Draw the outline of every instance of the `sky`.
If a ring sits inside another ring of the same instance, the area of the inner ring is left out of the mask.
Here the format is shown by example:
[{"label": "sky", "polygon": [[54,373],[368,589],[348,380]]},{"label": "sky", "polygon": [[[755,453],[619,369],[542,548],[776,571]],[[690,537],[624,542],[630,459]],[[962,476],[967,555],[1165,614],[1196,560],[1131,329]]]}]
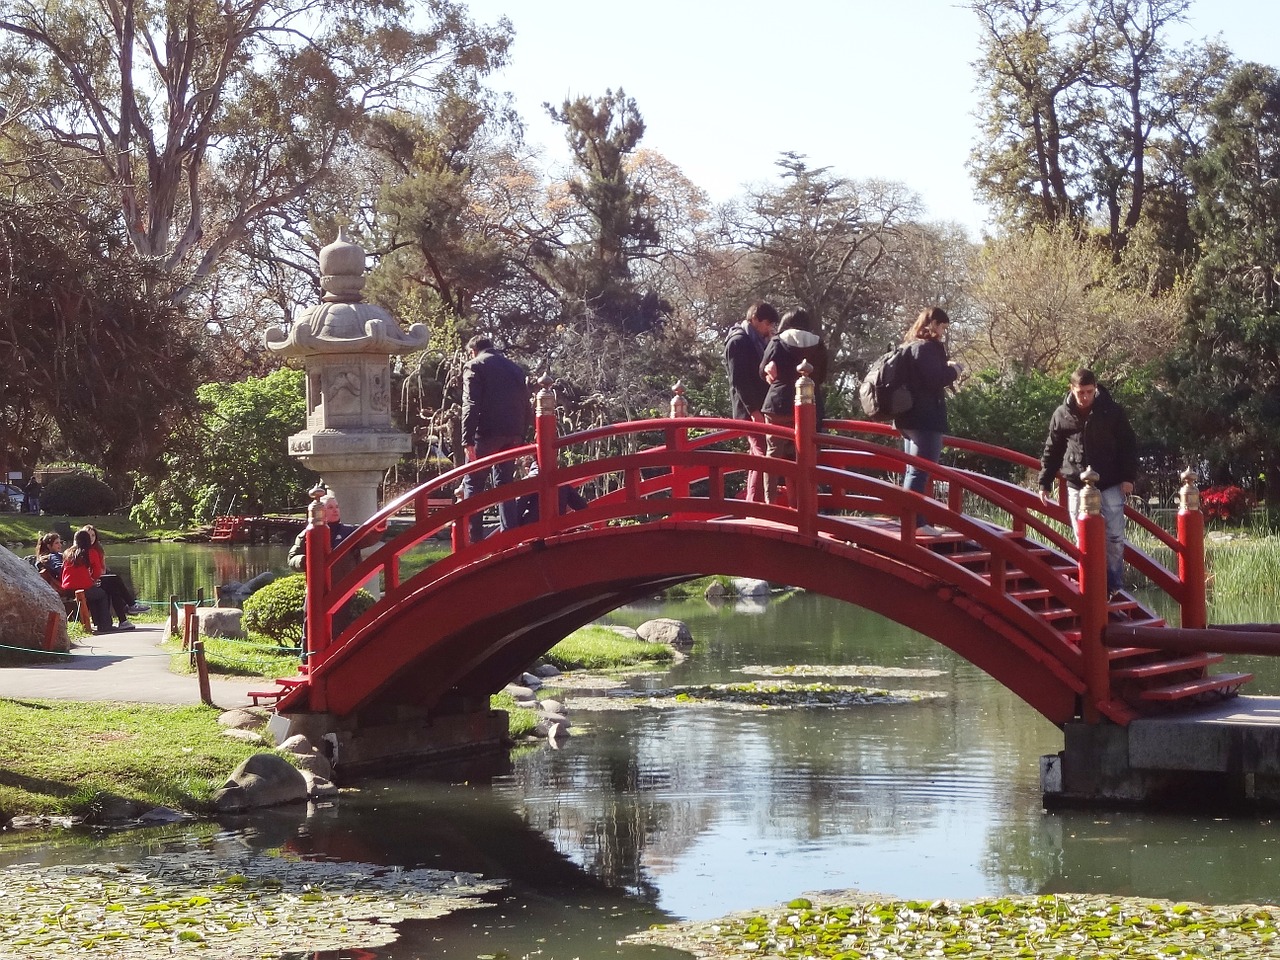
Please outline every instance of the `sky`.
[{"label": "sky", "polygon": [[[828,167],[836,176],[900,181],[921,197],[927,220],[959,222],[977,239],[987,221],[987,212],[976,200],[966,163],[979,131],[972,113],[979,100],[972,62],[977,56],[977,20],[966,7],[942,0],[655,0],[634,4],[591,0],[465,0],[475,21],[491,24],[506,15],[516,33],[508,66],[488,80],[492,88],[513,94],[530,142],[542,146],[549,169],[567,168],[570,160],[561,129],[548,119],[541,105],[621,87],[635,100],[647,127],[641,146],[661,153],[717,203],[741,194],[745,187],[776,181],[779,154],[789,150],[805,156],[811,168]],[[1219,36],[1238,58],[1280,66],[1280,3],[1269,0],[1194,0],[1180,40]]]}]

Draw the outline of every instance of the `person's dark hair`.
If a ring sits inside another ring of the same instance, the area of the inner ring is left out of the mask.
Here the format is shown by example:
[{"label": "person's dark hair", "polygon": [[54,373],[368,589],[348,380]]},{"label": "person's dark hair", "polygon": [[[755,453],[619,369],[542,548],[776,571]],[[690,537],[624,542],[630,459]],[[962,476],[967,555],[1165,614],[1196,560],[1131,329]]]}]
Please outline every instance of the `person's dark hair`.
[{"label": "person's dark hair", "polygon": [[36,554],[38,559],[42,558],[52,553],[60,552],[54,549],[54,543],[62,541],[60,535],[53,530],[42,535],[38,542]]},{"label": "person's dark hair", "polygon": [[772,324],[779,324],[779,316],[777,310],[770,303],[762,301],[756,301],[749,306],[746,317],[749,322],[756,319],[764,320]]},{"label": "person's dark hair", "polygon": [[82,528],[74,534],[74,546],[64,554],[64,564],[90,566],[90,554],[92,547],[92,538],[87,529]]},{"label": "person's dark hair", "polygon": [[796,329],[813,332],[813,325],[810,315],[803,309],[795,309],[786,312],[782,317],[779,327],[779,333],[791,329]]},{"label": "person's dark hair", "polygon": [[946,325],[950,323],[950,317],[941,307],[931,306],[922,310],[908,331],[906,341],[936,339],[935,335],[931,330],[927,330],[930,324],[941,325]]},{"label": "person's dark hair", "polygon": [[466,345],[469,352],[474,353],[478,353],[495,348],[491,338],[483,335],[476,335],[471,338]]},{"label": "person's dark hair", "polygon": [[1088,368],[1080,367],[1075,370],[1072,375],[1070,381],[1072,386],[1097,385],[1097,379],[1095,373]]}]

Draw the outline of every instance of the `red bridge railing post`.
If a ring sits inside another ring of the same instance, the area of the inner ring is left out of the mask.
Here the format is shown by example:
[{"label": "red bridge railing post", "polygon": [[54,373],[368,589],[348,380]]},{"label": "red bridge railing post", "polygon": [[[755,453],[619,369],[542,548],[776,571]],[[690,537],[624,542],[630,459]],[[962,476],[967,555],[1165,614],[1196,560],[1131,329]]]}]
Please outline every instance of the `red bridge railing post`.
[{"label": "red bridge railing post", "polygon": [[814,368],[806,359],[796,368],[799,373],[795,388],[794,420],[796,467],[796,489],[793,494],[789,491],[790,501],[796,510],[798,532],[812,536],[817,532],[817,479],[816,474],[817,456],[816,387],[810,376]]},{"label": "red bridge railing post", "polygon": [[1107,545],[1105,523],[1101,513],[1101,494],[1097,487],[1099,474],[1090,467],[1080,476],[1086,485],[1080,496],[1079,516],[1074,519],[1080,552],[1079,579],[1082,595],[1081,646],[1086,694],[1084,706],[1084,721],[1097,724],[1102,719],[1099,705],[1110,700],[1109,657],[1103,642],[1103,635],[1107,622],[1107,605],[1108,601],[1106,555]]},{"label": "red bridge railing post", "polygon": [[1184,481],[1179,493],[1180,499],[1177,521],[1177,536],[1182,549],[1178,557],[1179,578],[1182,586],[1181,609],[1181,626],[1185,628],[1204,629],[1207,625],[1206,577],[1204,524],[1195,472],[1189,467],[1179,476]]},{"label": "red bridge railing post", "polygon": [[[672,387],[672,396],[669,415],[671,419],[684,420],[688,415],[688,405],[684,395],[685,389],[681,381],[677,381]],[[680,425],[668,429],[669,447],[674,451],[681,451],[687,449],[688,431],[686,426]],[[673,465],[672,470],[674,474],[671,485],[671,497],[676,498],[688,498],[690,491],[689,481],[676,479],[681,475],[681,468]]]},{"label": "red bridge railing post", "polygon": [[311,491],[312,502],[308,509],[309,522],[304,542],[306,588],[305,611],[305,662],[309,669],[322,658],[331,641],[331,621],[326,611],[327,599],[331,586],[331,573],[328,562],[330,535],[324,517],[324,508],[319,501],[325,490],[319,486]]},{"label": "red bridge railing post", "polygon": [[535,400],[535,453],[537,461],[539,484],[539,521],[547,521],[560,515],[560,500],[556,474],[558,466],[558,426],[556,416],[557,397],[553,388],[554,380],[547,372],[538,381],[540,387]]}]

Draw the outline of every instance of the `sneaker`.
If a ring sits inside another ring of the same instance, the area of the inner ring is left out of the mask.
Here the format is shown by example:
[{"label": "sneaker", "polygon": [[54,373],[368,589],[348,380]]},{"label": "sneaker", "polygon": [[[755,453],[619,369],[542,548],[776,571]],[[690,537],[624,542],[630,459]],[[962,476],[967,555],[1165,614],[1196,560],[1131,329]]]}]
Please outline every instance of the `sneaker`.
[{"label": "sneaker", "polygon": [[150,612],[150,605],[140,601],[134,601],[128,608],[128,612],[134,614],[142,614]]},{"label": "sneaker", "polygon": [[119,623],[116,629],[121,630],[134,630],[136,626],[126,619],[122,619]]},{"label": "sneaker", "polygon": [[937,537],[941,535],[941,530],[933,525],[927,524],[917,526],[916,531],[917,536],[930,537]]}]

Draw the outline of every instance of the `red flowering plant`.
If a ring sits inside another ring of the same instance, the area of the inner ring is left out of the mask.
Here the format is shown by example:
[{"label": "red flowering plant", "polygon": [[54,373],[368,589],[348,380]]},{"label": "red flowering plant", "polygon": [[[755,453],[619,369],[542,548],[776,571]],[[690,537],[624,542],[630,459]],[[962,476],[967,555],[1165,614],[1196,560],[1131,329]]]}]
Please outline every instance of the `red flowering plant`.
[{"label": "red flowering plant", "polygon": [[1247,517],[1254,504],[1253,496],[1237,485],[1214,485],[1202,491],[1200,496],[1202,511],[1207,519],[1239,523]]}]

